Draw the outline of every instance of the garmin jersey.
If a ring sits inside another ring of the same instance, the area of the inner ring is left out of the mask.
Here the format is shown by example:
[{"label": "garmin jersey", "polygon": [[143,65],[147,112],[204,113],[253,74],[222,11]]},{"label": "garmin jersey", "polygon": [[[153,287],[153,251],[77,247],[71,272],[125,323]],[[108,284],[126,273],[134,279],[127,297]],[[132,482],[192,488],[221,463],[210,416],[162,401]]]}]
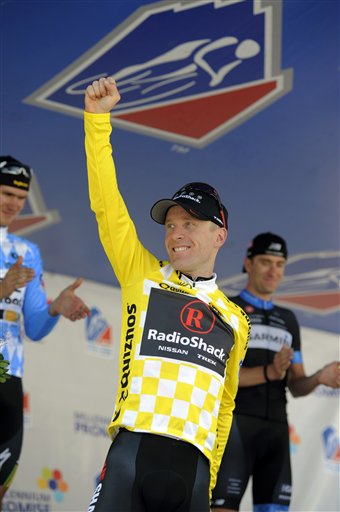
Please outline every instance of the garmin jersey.
[{"label": "garmin jersey", "polygon": [[[254,367],[272,363],[275,353],[280,351],[283,346],[291,347],[294,351],[292,363],[303,363],[300,348],[300,337],[299,326],[293,311],[277,306],[271,301],[265,301],[253,295],[248,290],[243,290],[239,296],[230,298],[246,312],[252,324],[247,354],[243,363],[243,367]],[[281,422],[287,422],[286,403],[286,395],[287,377],[282,380],[277,380],[258,385],[246,387],[240,387],[237,395],[235,413],[244,414]]]},{"label": "garmin jersey", "polygon": [[0,279],[2,280],[11,266],[16,262],[19,256],[23,256],[23,266],[34,268],[35,274],[33,280],[24,287],[16,289],[10,296],[0,299],[0,349],[5,359],[9,361],[9,374],[21,378],[23,374],[24,362],[24,348],[22,335],[23,331],[31,340],[36,341],[47,335],[55,325],[59,317],[51,317],[48,312],[48,306],[45,291],[43,285],[43,272],[42,263],[38,247],[30,241],[9,233],[7,227],[0,227]]},{"label": "garmin jersey", "polygon": [[216,473],[220,463],[230,428],[238,384],[239,368],[245,355],[249,333],[249,320],[245,313],[222,293],[216,284],[216,274],[209,280],[193,280],[177,271],[167,262],[159,260],[145,248],[139,240],[133,223],[118,189],[110,142],[110,114],[91,114],[85,112],[86,149],[91,207],[96,214],[101,242],[120,284],[122,292],[122,326],[119,367],[119,385],[113,417],[109,427],[109,433],[113,439],[121,426],[132,431],[153,433],[182,439],[195,445],[210,460],[211,488],[215,485]]}]

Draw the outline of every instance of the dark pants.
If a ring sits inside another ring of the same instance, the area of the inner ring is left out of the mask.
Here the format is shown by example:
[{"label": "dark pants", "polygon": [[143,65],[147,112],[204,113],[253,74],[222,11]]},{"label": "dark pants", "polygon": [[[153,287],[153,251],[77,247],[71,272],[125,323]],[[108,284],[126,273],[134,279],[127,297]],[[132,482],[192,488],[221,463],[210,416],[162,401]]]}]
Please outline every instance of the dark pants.
[{"label": "dark pants", "polygon": [[190,443],[160,435],[132,432],[121,429],[111,446],[102,472],[100,482],[91,501],[88,512],[209,512],[209,494],[210,472],[208,460],[199,450]]},{"label": "dark pants", "polygon": [[9,486],[17,468],[19,458],[21,451],[23,435],[23,397],[22,382],[21,378],[11,376],[6,382],[0,384],[0,476],[0,485]]},{"label": "dark pants", "polygon": [[276,510],[288,510],[291,496],[291,474],[288,423],[280,423],[245,415],[235,414],[233,420],[232,426],[218,475],[217,483],[213,493],[212,508],[226,508],[239,510],[240,503],[251,475],[253,479],[252,486],[254,509],[265,510],[264,506],[277,505]]}]

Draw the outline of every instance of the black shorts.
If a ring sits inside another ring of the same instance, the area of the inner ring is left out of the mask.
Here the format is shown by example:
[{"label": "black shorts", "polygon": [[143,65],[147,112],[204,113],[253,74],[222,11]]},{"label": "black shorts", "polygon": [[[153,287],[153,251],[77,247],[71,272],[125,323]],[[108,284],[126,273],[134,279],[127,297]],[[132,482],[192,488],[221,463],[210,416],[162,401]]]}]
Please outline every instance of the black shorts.
[{"label": "black shorts", "polygon": [[87,512],[106,512],[110,511],[127,512],[209,512],[209,495],[210,471],[208,459],[194,446],[187,442],[160,435],[132,432],[121,429],[111,446],[98,485]]},{"label": "black shorts", "polygon": [[234,416],[231,430],[218,475],[217,483],[213,492],[212,508],[226,508],[239,510],[240,503],[246,489],[250,476],[252,476],[252,490],[254,510],[262,510],[261,505],[279,505],[281,510],[288,510],[291,497],[291,477],[289,433],[287,424],[269,421],[249,416],[238,414]]},{"label": "black shorts", "polygon": [[21,451],[23,435],[23,397],[22,382],[21,378],[11,376],[6,382],[0,384],[0,414],[1,418],[0,425],[0,484],[8,488],[13,478],[18,465],[18,461]]}]

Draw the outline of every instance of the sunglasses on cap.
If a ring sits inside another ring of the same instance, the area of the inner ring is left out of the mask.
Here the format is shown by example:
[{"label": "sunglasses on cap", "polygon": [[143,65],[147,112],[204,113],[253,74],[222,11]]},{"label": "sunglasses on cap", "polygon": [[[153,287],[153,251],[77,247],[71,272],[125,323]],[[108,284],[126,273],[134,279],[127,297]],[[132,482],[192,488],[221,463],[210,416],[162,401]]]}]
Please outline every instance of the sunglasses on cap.
[{"label": "sunglasses on cap", "polygon": [[223,225],[224,228],[227,229],[227,224],[224,212],[225,208],[222,204],[220,197],[216,189],[209,185],[205,183],[201,182],[193,182],[184,186],[181,190],[189,191],[190,190],[198,192],[202,192],[206,194],[215,199],[218,205],[219,210]]}]

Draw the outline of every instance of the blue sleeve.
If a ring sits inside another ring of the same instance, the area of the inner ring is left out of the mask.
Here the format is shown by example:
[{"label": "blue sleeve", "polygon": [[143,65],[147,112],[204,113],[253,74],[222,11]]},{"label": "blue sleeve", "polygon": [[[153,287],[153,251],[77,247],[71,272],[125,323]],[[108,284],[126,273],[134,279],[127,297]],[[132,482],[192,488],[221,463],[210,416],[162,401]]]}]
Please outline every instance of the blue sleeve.
[{"label": "blue sleeve", "polygon": [[297,364],[303,364],[302,355],[301,351],[294,351],[293,356],[291,362]]},{"label": "blue sleeve", "polygon": [[23,308],[24,324],[26,335],[32,340],[37,341],[49,334],[58,321],[59,316],[53,317],[48,313],[49,307],[47,300],[46,293],[44,288],[42,263],[39,249],[36,245],[31,244],[24,261],[24,265],[33,268],[35,272],[35,278],[27,285],[25,293]]}]

